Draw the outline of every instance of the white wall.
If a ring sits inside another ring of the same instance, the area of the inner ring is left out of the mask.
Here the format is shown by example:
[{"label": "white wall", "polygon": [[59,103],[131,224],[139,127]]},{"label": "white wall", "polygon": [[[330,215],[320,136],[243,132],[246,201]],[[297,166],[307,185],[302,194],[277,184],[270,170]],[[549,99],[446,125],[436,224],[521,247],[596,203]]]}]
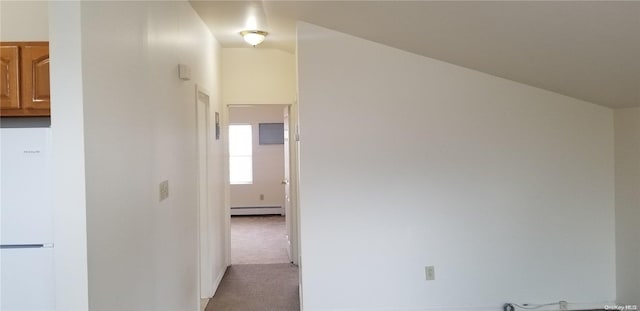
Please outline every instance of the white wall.
[{"label": "white wall", "polygon": [[[615,300],[614,173],[613,112],[609,109],[304,23],[299,23],[297,45],[300,125],[300,211],[303,301],[305,310],[499,310],[504,302],[539,303],[568,300],[571,308],[590,306],[602,308],[604,302]],[[424,266],[435,265],[436,281],[425,281]]]},{"label": "white wall", "polygon": [[[259,105],[261,106],[243,107],[231,107],[230,110],[229,120],[230,124],[251,124],[253,137],[253,184],[230,185],[230,201],[232,207],[273,206],[284,207],[284,187],[281,183],[284,178],[284,145],[259,145],[259,123],[284,123],[284,106],[278,105]],[[264,194],[264,200],[260,199],[260,194]]]},{"label": "white wall", "polygon": [[293,54],[284,51],[258,48],[222,48],[223,101],[227,104],[289,104],[294,103],[296,96],[295,58]]},{"label": "white wall", "polygon": [[[61,88],[77,101],[52,105],[54,137],[70,139],[83,134],[84,144],[84,167],[86,171],[86,216],[88,259],[88,305],[91,310],[199,310],[196,181],[197,174],[195,92],[196,82],[212,92],[212,112],[220,111],[220,88],[216,70],[219,66],[219,47],[203,23],[187,2],[83,2],[74,4],[58,3],[53,7],[76,6],[79,10],[51,9],[51,19],[63,25],[64,20],[78,21],[73,36],[63,32],[71,30],[60,26],[52,29],[52,80],[54,100],[57,88],[66,71],[56,69],[56,55],[73,55],[76,62],[81,61],[81,82]],[[177,67],[180,63],[190,65],[193,77],[191,81],[178,80]],[[164,180],[170,181],[169,198],[159,203],[158,184]],[[217,252],[217,275],[223,271],[225,254],[220,239]],[[60,121],[74,121],[63,128],[76,129],[75,133],[56,131],[56,124],[61,127]],[[76,218],[84,211],[68,207],[64,216]],[[214,152],[217,164],[222,157],[220,143],[215,141]],[[223,231],[222,206],[218,205],[218,230]],[[74,157],[63,163],[79,168],[82,162]],[[65,176],[75,184],[80,181],[80,175]],[[78,39],[68,46],[62,39]],[[61,307],[61,311],[87,309]],[[83,192],[81,187],[76,187],[76,196]],[[217,167],[213,170],[221,174],[223,168]]]},{"label": "white wall", "polygon": [[0,41],[49,41],[49,32],[48,5],[47,1],[6,1],[4,0],[0,2]]},{"label": "white wall", "polygon": [[87,204],[85,180],[86,173],[85,166],[83,81],[82,72],[81,11],[80,2],[60,2],[51,3],[50,9],[50,55],[52,60],[50,69],[51,105],[51,120],[53,151],[54,258],[56,279],[56,310],[88,310],[88,289],[86,212]]},{"label": "white wall", "polygon": [[640,304],[640,225],[640,168],[640,108],[631,108],[615,110],[616,186],[616,216],[617,296],[619,304]]}]

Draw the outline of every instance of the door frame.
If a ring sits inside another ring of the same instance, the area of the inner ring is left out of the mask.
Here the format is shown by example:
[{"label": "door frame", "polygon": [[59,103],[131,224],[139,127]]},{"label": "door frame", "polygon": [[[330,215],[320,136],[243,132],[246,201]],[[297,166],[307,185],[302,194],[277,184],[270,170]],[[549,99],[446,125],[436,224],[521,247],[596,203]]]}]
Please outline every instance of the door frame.
[{"label": "door frame", "polygon": [[[197,199],[197,246],[198,250],[197,261],[198,274],[197,295],[198,307],[202,308],[203,299],[211,298],[215,289],[210,287],[214,285],[212,271],[207,271],[203,265],[212,261],[208,256],[211,243],[207,243],[204,237],[210,236],[210,224],[205,221],[209,218],[206,215],[211,212],[212,204],[210,190],[205,190],[204,204],[201,203],[201,189],[210,189],[211,171],[211,114],[211,100],[210,93],[200,85],[196,84],[195,87],[196,146],[197,160],[197,189],[196,187]],[[200,143],[201,135],[204,135],[205,142],[204,157],[204,167],[201,166],[201,148]],[[204,134],[200,130],[200,118],[204,117]],[[206,101],[201,100],[201,96],[206,96]],[[204,110],[200,109],[200,104],[204,104]],[[208,291],[203,294],[203,290]],[[211,284],[206,286],[202,284]]]},{"label": "door frame", "polygon": [[299,266],[300,262],[300,242],[299,238],[300,232],[299,203],[298,197],[299,165],[299,131],[297,109],[297,105],[293,104],[286,105],[286,109],[288,118],[288,142],[289,148],[288,153],[289,157],[289,174],[288,178],[290,195],[289,205],[289,209],[286,216],[289,220],[290,228],[288,228],[290,247],[290,251],[292,263]]},{"label": "door frame", "polygon": [[299,169],[299,163],[298,159],[299,151],[299,134],[297,103],[293,102],[291,103],[226,103],[222,111],[221,122],[223,137],[222,137],[224,152],[224,168],[225,172],[224,181],[225,233],[225,242],[226,265],[231,266],[231,235],[230,228],[231,212],[230,193],[229,170],[229,151],[227,130],[229,125],[229,116],[230,112],[229,108],[234,107],[269,105],[279,105],[284,107],[288,107],[289,115],[289,145],[290,185],[291,197],[290,206],[291,214],[284,217],[290,217],[290,227],[287,231],[292,233],[290,238],[291,242],[291,259],[293,264],[300,265],[300,231],[298,195]]}]

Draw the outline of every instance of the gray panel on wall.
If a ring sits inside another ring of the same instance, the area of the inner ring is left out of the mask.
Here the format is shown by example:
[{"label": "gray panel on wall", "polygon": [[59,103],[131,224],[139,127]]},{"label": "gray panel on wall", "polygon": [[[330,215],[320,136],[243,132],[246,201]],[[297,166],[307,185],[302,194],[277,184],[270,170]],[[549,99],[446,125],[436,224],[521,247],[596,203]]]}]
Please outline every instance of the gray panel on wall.
[{"label": "gray panel on wall", "polygon": [[259,145],[280,144],[284,144],[284,123],[259,123]]}]

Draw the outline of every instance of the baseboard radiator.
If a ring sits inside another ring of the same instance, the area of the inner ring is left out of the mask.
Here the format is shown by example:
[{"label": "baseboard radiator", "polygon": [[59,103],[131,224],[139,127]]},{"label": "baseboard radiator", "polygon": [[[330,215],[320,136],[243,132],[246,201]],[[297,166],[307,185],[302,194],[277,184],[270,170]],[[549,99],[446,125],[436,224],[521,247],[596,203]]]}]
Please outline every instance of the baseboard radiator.
[{"label": "baseboard radiator", "polygon": [[283,206],[248,206],[246,207],[231,207],[231,216],[238,215],[284,215],[285,213]]}]

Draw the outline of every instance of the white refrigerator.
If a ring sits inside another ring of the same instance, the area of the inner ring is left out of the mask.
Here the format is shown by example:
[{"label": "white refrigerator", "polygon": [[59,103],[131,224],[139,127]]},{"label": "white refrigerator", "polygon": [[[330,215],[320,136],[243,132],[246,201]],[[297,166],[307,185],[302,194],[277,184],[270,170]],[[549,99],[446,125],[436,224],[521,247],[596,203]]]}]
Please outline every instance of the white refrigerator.
[{"label": "white refrigerator", "polygon": [[51,164],[51,128],[1,128],[0,133],[0,176],[0,311],[46,311],[55,309],[55,292],[53,250],[53,226]]}]

